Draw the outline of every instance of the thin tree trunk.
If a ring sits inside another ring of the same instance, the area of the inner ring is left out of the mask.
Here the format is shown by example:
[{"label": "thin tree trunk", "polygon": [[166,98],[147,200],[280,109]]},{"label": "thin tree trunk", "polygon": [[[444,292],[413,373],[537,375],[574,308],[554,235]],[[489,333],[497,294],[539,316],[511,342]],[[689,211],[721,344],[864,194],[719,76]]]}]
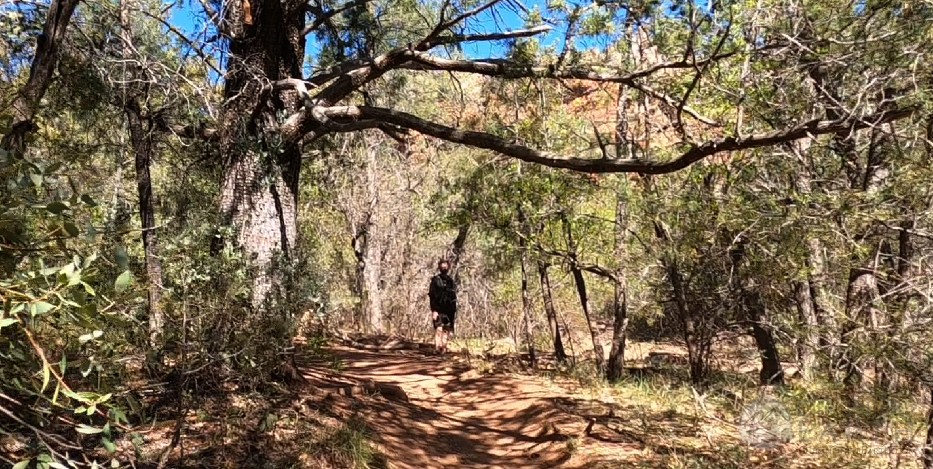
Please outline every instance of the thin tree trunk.
[{"label": "thin tree trunk", "polygon": [[625,194],[620,191],[617,195],[615,233],[615,249],[614,256],[616,260],[617,266],[612,278],[614,290],[613,307],[614,314],[612,342],[607,368],[607,379],[611,382],[618,381],[624,375],[626,335],[629,320],[627,314],[627,287],[624,269],[625,255],[625,235],[627,227],[628,214]]},{"label": "thin tree trunk", "polygon": [[784,385],[784,374],[768,316],[764,303],[761,299],[759,293],[750,289],[743,292],[746,313],[750,323],[762,365],[760,372],[760,385]]},{"label": "thin tree trunk", "polygon": [[825,287],[826,271],[822,243],[818,238],[812,237],[807,242],[807,265],[809,269],[808,284],[813,308],[819,330],[818,334],[820,349],[825,351],[831,362],[838,359],[837,343],[837,325],[836,320],[832,315],[831,310],[827,302],[829,297]]},{"label": "thin tree trunk", "polygon": [[34,119],[39,110],[40,103],[51,83],[59,58],[58,52],[65,37],[66,31],[79,0],[51,0],[43,29],[37,40],[34,57],[30,67],[29,77],[26,83],[18,92],[10,107],[13,115],[13,121],[9,132],[0,139],[0,148],[20,157],[25,152],[27,136],[37,130]]},{"label": "thin tree trunk", "polygon": [[[752,280],[745,275],[747,241],[743,240],[731,249],[730,254],[732,265],[732,289],[734,293],[736,304],[742,319],[751,330],[761,362],[760,379],[760,385],[784,385],[784,375],[766,308]],[[730,235],[730,240],[735,237]]]},{"label": "thin tree trunk", "polygon": [[933,469],[933,386],[931,386],[929,390],[930,394],[929,406],[927,416],[927,431],[925,439],[925,443],[922,449],[921,457],[924,469]]},{"label": "thin tree trunk", "polygon": [[161,337],[164,331],[164,315],[161,307],[162,269],[158,251],[158,238],[156,230],[155,208],[153,201],[150,168],[152,152],[151,134],[144,128],[139,113],[138,104],[135,100],[127,106],[126,112],[132,143],[134,149],[137,189],[139,201],[140,217],[142,231],[141,235],[145,256],[145,265],[148,284],[148,314],[150,345],[155,346],[160,343]]},{"label": "thin tree trunk", "polygon": [[379,214],[380,207],[379,198],[377,156],[375,148],[368,148],[366,155],[366,195],[368,202],[365,215],[364,230],[362,240],[362,267],[363,271],[362,296],[362,305],[366,329],[372,333],[382,333],[384,327],[382,303],[382,291],[380,280],[382,274],[381,249],[383,238],[380,233]]},{"label": "thin tree trunk", "polygon": [[[124,111],[126,115],[134,156],[138,199],[141,227],[141,238],[144,248],[148,295],[149,346],[157,347],[164,331],[164,318],[161,306],[162,274],[161,262],[158,256],[158,242],[150,167],[152,160],[153,145],[151,123],[144,121],[136,88],[124,85]],[[133,40],[130,28],[129,8],[125,0],[121,3],[120,16],[123,45],[123,58],[126,63],[133,63],[131,56]],[[131,75],[136,75],[136,67],[132,67]],[[124,84],[132,81],[124,77]]]},{"label": "thin tree trunk", "polygon": [[[848,347],[843,361],[845,372],[844,383],[848,398],[853,401],[858,387],[862,381],[862,372],[858,362],[859,358],[852,351],[853,339],[856,331],[865,326],[870,332],[869,343],[875,343],[881,328],[888,320],[878,278],[879,258],[887,242],[878,243],[872,239],[876,227],[870,226],[858,242],[864,246],[877,245],[871,251],[871,257],[860,266],[851,269],[846,295],[846,324],[844,328],[842,339]],[[887,145],[890,137],[879,129],[872,129],[867,158],[860,178],[850,178],[850,189],[871,195],[881,190],[889,174],[886,162]],[[876,384],[888,388],[888,369],[883,359],[872,359],[876,373]],[[893,130],[888,123],[885,130],[893,134]],[[850,159],[855,160],[855,153],[850,153]]]},{"label": "thin tree trunk", "polygon": [[[844,345],[851,345],[855,332],[859,330],[861,326],[869,325],[874,322],[872,317],[877,315],[876,308],[880,297],[874,270],[874,264],[870,263],[869,267],[862,269],[853,269],[850,274],[846,295],[846,323],[843,328],[841,338]],[[862,370],[857,362],[858,357],[849,347],[843,355],[841,364],[845,374],[844,382],[849,399],[854,399],[854,395],[862,380]]]},{"label": "thin tree trunk", "polygon": [[819,324],[814,305],[809,283],[805,281],[796,281],[793,286],[796,305],[801,323],[805,329],[802,340],[798,343],[799,366],[802,377],[807,380],[812,378],[817,361],[816,354],[820,347]]},{"label": "thin tree trunk", "polygon": [[532,303],[529,291],[529,285],[527,269],[528,260],[527,233],[527,222],[523,210],[519,207],[518,214],[519,224],[523,232],[519,240],[521,272],[521,291],[523,314],[523,320],[526,346],[528,350],[530,363],[534,368],[537,364],[537,360],[533,332]]},{"label": "thin tree trunk", "polygon": [[455,281],[459,281],[460,265],[462,259],[465,251],[465,245],[472,225],[468,222],[459,227],[458,233],[450,247],[450,258],[449,260],[452,273],[452,277]]},{"label": "thin tree trunk", "polygon": [[[528,291],[528,242],[524,236],[520,236],[518,243],[518,248],[521,252],[522,288],[522,312],[525,328],[525,344],[528,349],[528,359],[531,363],[531,366],[537,366],[538,360],[535,352],[534,329],[534,324],[532,321],[532,316],[531,295]],[[524,212],[519,207],[518,212],[519,223],[524,231],[527,224],[525,218]]]},{"label": "thin tree trunk", "polygon": [[561,214],[561,219],[567,240],[571,272],[580,301],[586,323],[591,337],[596,367],[599,373],[602,374],[605,368],[605,354],[592,320],[589,305],[589,300],[586,287],[585,278],[579,264],[576,251],[576,245],[573,237],[571,224],[565,214]]},{"label": "thin tree trunk", "polygon": [[564,348],[556,312],[554,305],[548,272],[548,263],[538,260],[538,269],[540,280],[543,302],[553,342],[554,351],[557,361],[564,362],[567,358],[566,352]]},{"label": "thin tree trunk", "polygon": [[[707,376],[709,354],[711,347],[711,340],[703,324],[699,323],[700,316],[696,310],[689,305],[687,298],[687,292],[682,273],[676,261],[669,253],[669,247],[665,246],[665,253],[660,260],[666,272],[673,296],[674,304],[683,328],[684,340],[687,347],[691,382],[700,389],[705,388]],[[666,245],[671,244],[671,238],[667,229],[658,221],[654,221],[654,230],[657,238]]]},{"label": "thin tree trunk", "polygon": [[382,303],[382,289],[380,283],[380,279],[382,267],[378,249],[370,243],[373,241],[373,237],[368,234],[365,244],[364,255],[362,301],[367,330],[372,333],[382,333],[384,329],[384,325]]}]

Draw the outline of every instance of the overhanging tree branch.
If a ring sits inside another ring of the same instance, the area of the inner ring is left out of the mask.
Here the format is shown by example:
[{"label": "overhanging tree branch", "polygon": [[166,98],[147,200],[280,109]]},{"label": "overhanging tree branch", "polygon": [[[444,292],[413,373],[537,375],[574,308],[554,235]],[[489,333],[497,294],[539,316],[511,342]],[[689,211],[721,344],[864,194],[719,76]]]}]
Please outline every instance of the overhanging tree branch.
[{"label": "overhanging tree branch", "polygon": [[322,115],[333,121],[375,120],[451,142],[490,150],[524,161],[551,167],[591,173],[614,173],[633,172],[649,174],[662,174],[674,172],[715,154],[770,146],[812,136],[854,131],[909,117],[915,112],[915,108],[887,110],[860,117],[850,117],[838,120],[813,120],[781,130],[741,137],[726,137],[691,146],[674,159],[666,161],[647,161],[633,158],[621,159],[598,159],[574,157],[562,157],[556,154],[542,151],[484,132],[462,130],[426,120],[408,113],[384,108],[361,106],[335,106],[315,109],[315,114]]}]

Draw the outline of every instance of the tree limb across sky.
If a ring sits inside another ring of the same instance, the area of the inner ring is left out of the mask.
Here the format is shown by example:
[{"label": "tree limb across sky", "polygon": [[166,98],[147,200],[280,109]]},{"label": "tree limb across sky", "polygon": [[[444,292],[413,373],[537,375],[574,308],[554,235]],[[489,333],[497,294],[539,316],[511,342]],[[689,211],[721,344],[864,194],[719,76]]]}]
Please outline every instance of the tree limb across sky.
[{"label": "tree limb across sky", "polygon": [[[522,144],[485,132],[461,129],[393,109],[349,105],[346,101],[375,80],[394,70],[429,71],[475,74],[502,79],[570,80],[620,85],[671,108],[692,118],[698,124],[721,131],[724,124],[687,104],[689,99],[703,75],[719,61],[726,60],[741,52],[741,48],[725,47],[730,28],[727,24],[710,57],[698,57],[692,43],[687,45],[688,52],[677,60],[661,61],[633,71],[597,69],[581,66],[534,65],[503,58],[471,59],[456,59],[429,52],[439,46],[528,38],[551,32],[553,27],[546,25],[494,32],[463,34],[465,22],[497,6],[502,0],[493,0],[454,15],[446,2],[435,24],[421,40],[368,58],[352,57],[306,77],[281,80],[272,84],[271,91],[281,93],[298,91],[306,106],[286,118],[280,129],[286,141],[312,141],[330,133],[349,132],[375,128],[392,129],[395,139],[400,128],[451,142],[485,149],[524,161],[556,168],[595,173],[634,172],[659,174],[677,171],[712,155],[776,145],[816,135],[837,133],[865,128],[910,117],[915,108],[897,108],[848,114],[834,120],[809,120],[767,132],[736,136],[728,135],[696,142],[682,141],[680,154],[668,159],[611,158],[606,153],[589,158],[583,155],[563,156]],[[374,0],[350,0],[338,5],[308,4],[310,19],[302,34],[308,35],[331,27],[334,19],[357,9],[370,7]],[[682,69],[692,74],[690,86],[679,96],[669,94],[647,83],[653,76]],[[163,124],[162,129],[171,129],[181,136],[209,138],[216,134],[209,129],[191,129]],[[777,44],[765,44],[754,52],[763,52],[782,47]],[[589,143],[579,147],[594,148]]]}]

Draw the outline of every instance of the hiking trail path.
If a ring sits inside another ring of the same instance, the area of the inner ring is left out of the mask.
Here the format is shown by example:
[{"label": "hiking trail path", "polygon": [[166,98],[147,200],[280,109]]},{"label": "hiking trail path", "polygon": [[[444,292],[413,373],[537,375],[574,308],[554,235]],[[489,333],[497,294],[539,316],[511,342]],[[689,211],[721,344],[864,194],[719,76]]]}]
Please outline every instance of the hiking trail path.
[{"label": "hiking trail path", "polygon": [[[605,416],[596,397],[594,407],[586,407],[594,402],[593,398],[583,399],[579,392],[571,393],[565,386],[536,376],[500,372],[485,374],[471,368],[468,358],[457,356],[436,357],[419,350],[369,350],[337,345],[328,349],[341,366],[339,372],[323,371],[320,366],[304,367],[303,375],[319,388],[335,390],[342,394],[361,394],[376,390],[381,394],[356,405],[347,404],[346,415],[355,414],[363,418],[388,468],[397,469],[420,468],[536,468],[559,467],[575,468],[594,467],[593,463],[610,454],[616,458],[628,452],[639,452],[643,446],[637,442],[589,438],[594,422]],[[622,467],[617,462],[604,467]]]}]

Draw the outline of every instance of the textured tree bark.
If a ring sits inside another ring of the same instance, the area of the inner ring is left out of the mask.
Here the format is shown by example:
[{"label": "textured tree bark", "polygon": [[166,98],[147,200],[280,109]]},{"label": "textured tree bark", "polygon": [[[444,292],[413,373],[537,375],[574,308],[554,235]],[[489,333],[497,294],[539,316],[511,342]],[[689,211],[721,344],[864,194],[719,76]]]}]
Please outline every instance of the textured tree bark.
[{"label": "textured tree bark", "polygon": [[818,238],[813,237],[807,241],[807,265],[809,269],[808,280],[810,295],[819,330],[819,344],[821,349],[825,350],[831,362],[838,358],[837,345],[837,335],[838,331],[836,320],[832,315],[825,286],[826,278],[826,271],[822,243]]},{"label": "textured tree bark", "polygon": [[278,138],[277,119],[280,112],[295,113],[301,105],[296,91],[270,92],[265,83],[291,78],[301,78],[304,53],[304,38],[301,33],[305,20],[303,2],[292,0],[252,0],[250,9],[253,13],[250,22],[242,9],[235,6],[226,11],[230,40],[230,55],[224,93],[226,104],[223,110],[220,134],[221,150],[225,160],[220,202],[221,224],[232,228],[235,243],[242,251],[249,265],[252,278],[252,304],[254,308],[274,307],[271,295],[284,288],[280,269],[275,266],[276,259],[287,260],[293,251],[297,235],[296,224],[300,151],[298,143]]},{"label": "textured tree bark", "polygon": [[615,248],[614,256],[618,265],[612,278],[614,290],[613,308],[614,313],[612,343],[607,366],[607,379],[611,382],[618,381],[624,375],[626,335],[629,320],[627,314],[627,286],[623,262],[625,258],[625,236],[628,220],[627,202],[624,193],[620,192],[617,196],[615,232]]},{"label": "textured tree bark", "polygon": [[[845,306],[846,317],[842,332],[841,341],[845,345],[851,345],[856,332],[862,328],[867,328],[871,335],[879,334],[882,326],[888,322],[884,299],[879,285],[878,272],[881,267],[879,260],[885,241],[879,244],[873,236],[877,227],[873,222],[856,241],[866,247],[870,247],[871,256],[866,260],[855,260],[861,263],[850,270]],[[858,155],[853,148],[842,154],[847,164],[854,169],[849,171],[850,189],[867,194],[874,194],[882,188],[890,172],[887,166],[887,144],[893,134],[893,128],[886,128],[887,134],[878,129],[872,131],[864,168],[858,162]],[[863,376],[858,357],[850,346],[843,355],[841,364],[845,372],[844,382],[847,398],[854,401],[856,392],[862,381]],[[889,383],[889,375],[884,360],[875,360],[873,356],[871,361],[862,364],[874,363],[877,384],[885,389]],[[848,139],[854,141],[855,135]],[[870,335],[867,340],[873,342]]]},{"label": "textured tree bark", "polygon": [[560,330],[560,325],[558,321],[552,295],[548,272],[549,265],[545,262],[538,260],[538,269],[542,293],[544,309],[546,314],[553,343],[554,351],[556,359],[560,362],[564,362],[568,357],[564,348]]},{"label": "textured tree bark", "polygon": [[151,133],[145,129],[140,115],[138,104],[134,98],[125,109],[134,154],[138,199],[142,232],[141,236],[145,255],[145,264],[148,288],[148,316],[150,345],[155,346],[160,343],[164,327],[164,315],[161,307],[162,269],[158,251],[158,238],[156,230],[155,208],[153,201],[150,168],[152,156],[152,142]]},{"label": "textured tree bark", "polygon": [[[810,235],[806,242],[806,259],[807,279],[796,282],[792,285],[801,321],[805,328],[804,339],[798,348],[802,376],[806,379],[812,378],[813,369],[819,364],[819,351],[823,351],[832,363],[836,358],[835,343],[836,325],[826,301],[824,260],[822,243],[816,236]],[[814,188],[807,168],[801,168],[794,182],[795,188],[803,197],[810,197]],[[806,164],[806,157],[812,142],[808,139],[804,139],[793,145],[802,166]]]},{"label": "textured tree bark", "polygon": [[366,194],[368,205],[366,210],[362,243],[362,306],[366,329],[372,333],[382,333],[384,328],[382,301],[382,289],[380,280],[382,275],[382,258],[381,254],[383,242],[379,221],[379,210],[377,153],[374,148],[367,149],[365,169],[366,177]]},{"label": "textured tree bark", "polygon": [[52,81],[53,74],[59,59],[58,52],[65,37],[66,31],[79,0],[51,0],[43,30],[37,40],[34,58],[31,64],[29,77],[26,83],[19,91],[11,106],[13,117],[11,129],[0,141],[0,148],[16,155],[21,155],[26,150],[26,137],[38,129],[33,121],[38,112],[41,101]]},{"label": "textured tree bark", "polygon": [[[152,161],[153,143],[151,122],[144,121],[135,87],[124,86],[124,112],[126,116],[133,150],[141,228],[141,238],[144,250],[148,295],[148,321],[150,346],[156,348],[160,343],[164,328],[164,315],[161,307],[162,269],[158,253],[158,242],[150,167]],[[129,8],[125,0],[120,9],[121,33],[123,37],[123,57],[126,63],[133,63],[131,59],[133,40],[130,28]],[[131,73],[135,76],[135,66]],[[125,77],[124,82],[131,83]]]},{"label": "textured tree bark", "polygon": [[458,233],[450,247],[450,258],[449,260],[452,273],[452,278],[459,283],[460,264],[465,251],[465,247],[471,226],[469,222],[459,226]]}]

